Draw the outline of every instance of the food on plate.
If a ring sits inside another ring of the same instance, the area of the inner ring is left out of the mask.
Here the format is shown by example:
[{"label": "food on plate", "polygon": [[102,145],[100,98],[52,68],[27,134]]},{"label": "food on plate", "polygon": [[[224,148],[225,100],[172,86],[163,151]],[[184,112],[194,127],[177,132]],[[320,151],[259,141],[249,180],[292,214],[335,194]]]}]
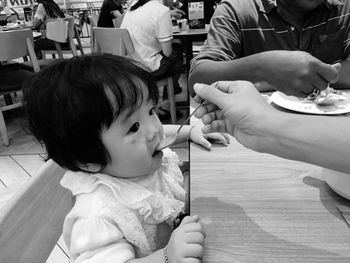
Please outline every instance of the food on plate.
[{"label": "food on plate", "polygon": [[313,94],[310,94],[314,96],[308,96],[306,99],[315,103],[316,104],[320,106],[328,106],[333,105],[338,102],[341,101],[345,100],[346,98],[347,97],[343,96],[343,92],[339,90],[334,90],[333,88],[329,87],[327,89],[320,91],[319,91],[317,95]]}]

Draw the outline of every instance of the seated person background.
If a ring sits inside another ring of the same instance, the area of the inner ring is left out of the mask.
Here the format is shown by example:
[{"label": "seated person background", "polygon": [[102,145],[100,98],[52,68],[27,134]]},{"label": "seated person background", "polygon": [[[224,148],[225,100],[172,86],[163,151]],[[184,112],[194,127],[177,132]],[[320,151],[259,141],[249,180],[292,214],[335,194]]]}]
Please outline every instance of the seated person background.
[{"label": "seated person background", "polygon": [[126,2],[126,0],[104,0],[103,4],[102,4],[100,13],[98,21],[98,27],[114,27],[113,23],[113,19],[114,19],[121,16],[124,12],[123,10],[123,6]]},{"label": "seated person background", "polygon": [[[181,89],[178,82],[183,66],[183,46],[178,43],[172,43],[172,22],[169,8],[165,6],[161,0],[139,0],[129,8],[124,17],[121,27],[127,29],[130,34],[135,50],[131,57],[148,67],[152,72],[153,77],[157,80],[172,76],[173,76],[175,94],[181,93]],[[167,111],[163,112],[159,112],[160,119],[162,115],[166,116],[170,116]]]},{"label": "seated person background", "polygon": [[[46,27],[46,23],[53,20],[60,19],[65,17],[65,15],[57,4],[52,0],[38,0],[38,5],[35,11],[33,21],[33,25],[34,27],[42,29],[44,33]],[[41,58],[41,50],[56,50],[54,42],[48,39],[43,35],[41,39],[35,40],[34,45],[35,51],[38,58]],[[63,47],[68,47],[69,45],[68,43],[60,45]]]},{"label": "seated person background", "polygon": [[[219,80],[248,80],[253,82],[259,91],[277,89],[287,94],[304,97],[311,93],[315,87],[320,90],[325,89],[329,83],[337,82],[333,87],[338,88],[350,88],[350,75],[346,73],[350,70],[349,54],[350,4],[348,0],[343,1],[327,0],[303,0],[299,1],[291,0],[223,0],[217,7],[211,21],[209,33],[204,48],[196,58],[192,61],[189,80],[189,89],[194,96],[193,84],[197,82],[210,84]],[[330,66],[340,61],[342,66],[338,76],[338,66]]]}]

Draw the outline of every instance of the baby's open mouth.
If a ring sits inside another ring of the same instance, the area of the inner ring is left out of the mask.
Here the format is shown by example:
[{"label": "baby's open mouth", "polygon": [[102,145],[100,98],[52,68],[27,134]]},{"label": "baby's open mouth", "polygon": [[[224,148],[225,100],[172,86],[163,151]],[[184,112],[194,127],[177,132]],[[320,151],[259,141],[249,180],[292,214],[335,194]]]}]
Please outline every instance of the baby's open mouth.
[{"label": "baby's open mouth", "polygon": [[152,155],[152,157],[154,157],[162,153],[162,151],[157,149],[159,148],[157,147],[156,147]]}]

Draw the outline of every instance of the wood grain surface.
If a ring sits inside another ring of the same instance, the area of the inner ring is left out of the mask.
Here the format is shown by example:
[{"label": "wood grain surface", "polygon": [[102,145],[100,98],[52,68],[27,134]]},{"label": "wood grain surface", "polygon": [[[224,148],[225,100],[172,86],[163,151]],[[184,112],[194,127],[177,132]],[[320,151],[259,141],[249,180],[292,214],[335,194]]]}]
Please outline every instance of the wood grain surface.
[{"label": "wood grain surface", "polygon": [[[258,153],[242,147],[232,136],[231,144],[227,147],[216,145],[209,151],[192,143],[190,144],[191,214],[199,214],[206,231],[205,253],[203,262],[280,262],[350,262],[350,230],[335,206],[339,204],[350,207],[350,201],[343,198],[334,193],[323,180],[321,167],[280,158],[267,154]],[[193,117],[190,124],[198,124],[199,120]]]}]

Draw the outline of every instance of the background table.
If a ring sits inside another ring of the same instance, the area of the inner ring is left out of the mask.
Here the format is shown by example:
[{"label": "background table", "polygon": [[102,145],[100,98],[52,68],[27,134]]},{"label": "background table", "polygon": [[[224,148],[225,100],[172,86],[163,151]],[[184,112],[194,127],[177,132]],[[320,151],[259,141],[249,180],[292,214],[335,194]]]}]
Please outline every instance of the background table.
[{"label": "background table", "polygon": [[206,25],[206,27],[201,29],[189,29],[185,31],[181,31],[177,33],[173,33],[173,38],[182,40],[185,46],[186,64],[186,69],[188,74],[190,67],[190,62],[193,57],[193,42],[196,41],[205,41],[207,37],[207,34],[209,29],[209,25]]},{"label": "background table", "polygon": [[[280,263],[291,262],[323,262],[327,263],[342,262],[350,262],[350,229],[347,225],[338,211],[335,205],[343,205],[350,208],[350,201],[343,198],[334,193],[323,180],[321,167],[280,158],[267,154],[258,153],[245,148],[233,138],[229,147],[215,145],[211,151],[206,151],[201,147],[190,143],[191,214],[199,214],[207,233],[205,248],[204,262],[241,262],[276,262]],[[198,119],[192,117],[191,124],[200,123]]]}]

